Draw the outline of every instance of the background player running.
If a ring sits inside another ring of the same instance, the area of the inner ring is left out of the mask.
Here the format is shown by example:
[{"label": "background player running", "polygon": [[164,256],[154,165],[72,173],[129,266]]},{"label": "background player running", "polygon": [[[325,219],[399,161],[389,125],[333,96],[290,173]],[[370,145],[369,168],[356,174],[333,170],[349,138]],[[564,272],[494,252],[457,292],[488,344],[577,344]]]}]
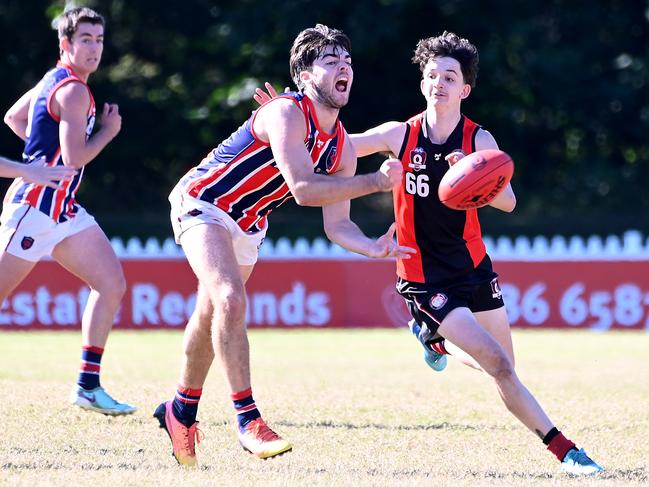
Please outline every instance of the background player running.
[{"label": "background player running", "polygon": [[113,320],[125,288],[125,282],[121,266],[107,238],[94,219],[74,199],[86,167],[121,130],[121,118],[117,105],[104,104],[100,130],[92,135],[95,119],[95,103],[87,83],[89,76],[97,70],[102,55],[105,23],[102,16],[89,8],[75,8],[65,12],[58,20],[58,35],[61,58],[56,67],[47,72],[40,82],[20,98],[5,115],[4,121],[25,143],[23,161],[29,165],[43,163],[48,167],[63,166],[74,169],[74,177],[54,187],[24,178],[16,179],[7,192],[0,221],[0,303],[24,279],[42,257],[50,255],[65,268],[85,282],[91,289],[82,319],[82,356],[79,377],[71,396],[72,403],[83,408],[111,415],[131,414],[137,409],[132,405],[115,401],[100,385],[100,363]]}]

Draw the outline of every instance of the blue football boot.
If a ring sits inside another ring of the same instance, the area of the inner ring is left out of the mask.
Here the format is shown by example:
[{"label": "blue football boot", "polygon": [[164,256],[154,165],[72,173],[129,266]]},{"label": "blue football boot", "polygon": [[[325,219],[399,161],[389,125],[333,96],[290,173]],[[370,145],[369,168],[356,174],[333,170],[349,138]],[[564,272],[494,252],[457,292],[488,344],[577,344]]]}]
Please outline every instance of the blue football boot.
[{"label": "blue football boot", "polygon": [[424,349],[424,360],[429,367],[435,371],[439,372],[445,369],[447,365],[447,358],[445,354],[441,354],[431,349],[429,345],[426,344],[422,335],[422,326],[413,319],[408,324],[409,327],[412,333],[422,345]]},{"label": "blue football boot", "polygon": [[561,465],[561,471],[565,472],[572,475],[591,475],[604,470],[604,469],[589,457],[583,449],[575,450],[577,449],[571,449],[564,458]]}]

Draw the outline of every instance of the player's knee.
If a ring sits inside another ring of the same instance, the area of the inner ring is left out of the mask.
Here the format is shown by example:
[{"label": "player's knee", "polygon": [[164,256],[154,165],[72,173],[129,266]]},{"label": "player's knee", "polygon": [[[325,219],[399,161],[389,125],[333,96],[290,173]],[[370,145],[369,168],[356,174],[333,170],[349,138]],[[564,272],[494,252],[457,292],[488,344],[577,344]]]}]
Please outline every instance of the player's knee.
[{"label": "player's knee", "polygon": [[219,308],[225,315],[229,317],[231,322],[237,322],[245,319],[246,303],[245,291],[242,286],[221,286],[218,293]]},{"label": "player's knee", "polygon": [[126,291],[127,285],[125,277],[120,267],[120,272],[115,272],[106,283],[103,284],[102,289],[98,290],[104,295],[112,301],[120,302],[123,297]]},{"label": "player's knee", "polygon": [[498,382],[511,380],[515,373],[512,363],[507,356],[502,350],[497,350],[492,356],[489,361],[489,366],[485,370]]},{"label": "player's knee", "polygon": [[119,303],[126,291],[127,283],[123,272],[121,266],[117,269],[110,272],[106,272],[99,278],[94,278],[86,282],[90,288],[99,293],[102,297],[104,299]]}]

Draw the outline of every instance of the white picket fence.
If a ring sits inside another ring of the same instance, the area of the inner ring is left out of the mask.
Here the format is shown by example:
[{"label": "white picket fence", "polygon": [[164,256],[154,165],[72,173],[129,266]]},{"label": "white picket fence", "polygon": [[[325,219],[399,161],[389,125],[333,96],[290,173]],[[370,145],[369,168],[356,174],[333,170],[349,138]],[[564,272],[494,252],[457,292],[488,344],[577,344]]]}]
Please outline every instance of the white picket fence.
[{"label": "white picket fence", "polygon": [[[551,237],[539,236],[531,238],[520,236],[513,239],[503,236],[495,238],[487,236],[484,239],[489,255],[495,260],[529,261],[560,260],[572,261],[579,260],[649,260],[649,238],[637,230],[628,230],[622,236],[610,235],[603,237],[594,235],[586,238],[575,236],[570,237],[556,236]],[[260,258],[269,260],[274,259],[365,259],[365,257],[347,251],[323,238],[317,238],[312,241],[300,237],[293,242],[286,238],[279,238],[276,242],[266,238],[260,250]],[[144,242],[137,238],[130,238],[125,242],[119,238],[114,238],[110,241],[119,258],[135,258],[139,259],[154,258],[185,258],[182,250],[170,237],[161,242],[154,238],[148,238]]]}]

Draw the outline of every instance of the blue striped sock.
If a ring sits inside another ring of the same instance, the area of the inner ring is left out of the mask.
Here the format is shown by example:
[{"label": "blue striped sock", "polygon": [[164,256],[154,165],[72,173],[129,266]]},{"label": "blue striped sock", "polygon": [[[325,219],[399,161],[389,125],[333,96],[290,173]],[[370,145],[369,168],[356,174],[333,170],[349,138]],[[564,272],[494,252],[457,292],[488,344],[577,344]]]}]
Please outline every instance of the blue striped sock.
[{"label": "blue striped sock", "polygon": [[173,402],[173,411],[174,415],[181,423],[187,427],[191,427],[196,421],[198,406],[202,392],[202,389],[193,389],[184,387],[179,384]]},{"label": "blue striped sock", "polygon": [[237,419],[239,430],[243,432],[247,424],[253,421],[261,416],[253,398],[251,388],[245,390],[231,395],[237,415]]},{"label": "blue striped sock", "polygon": [[83,346],[82,351],[81,364],[79,376],[77,384],[84,389],[89,390],[94,389],[100,386],[100,365],[104,349],[102,348],[90,346]]}]

